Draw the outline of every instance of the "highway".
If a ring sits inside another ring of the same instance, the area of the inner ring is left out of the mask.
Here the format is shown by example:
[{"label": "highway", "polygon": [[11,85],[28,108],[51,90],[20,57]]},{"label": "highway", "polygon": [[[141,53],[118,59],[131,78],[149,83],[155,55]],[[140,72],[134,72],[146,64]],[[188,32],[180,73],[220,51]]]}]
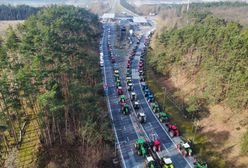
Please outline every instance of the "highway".
[{"label": "highway", "polygon": [[[108,107],[112,122],[113,127],[115,134],[121,162],[123,167],[144,167],[144,158],[138,155],[134,148],[134,144],[136,139],[140,137],[143,137],[149,140],[151,140],[155,137],[160,140],[161,144],[161,150],[165,150],[167,156],[171,158],[175,167],[178,168],[193,168],[193,157],[185,157],[181,155],[180,151],[176,148],[176,144],[178,144],[182,140],[178,137],[172,139],[166,130],[165,126],[161,124],[156,116],[152,111],[149,104],[146,99],[143,93],[140,82],[138,72],[138,65],[141,53],[141,50],[146,46],[144,45],[146,32],[142,32],[144,36],[141,40],[136,53],[134,59],[132,63],[132,81],[134,85],[134,90],[136,93],[141,107],[140,111],[136,111],[133,109],[131,101],[128,98],[127,102],[131,107],[131,115],[123,115],[120,111],[120,106],[118,102],[118,96],[116,92],[115,80],[113,74],[113,65],[109,59],[108,42],[109,28],[111,31],[111,43],[113,47],[116,36],[115,25],[111,23],[106,23],[108,24],[104,24],[104,30],[103,37],[102,46],[104,61],[103,73],[104,77],[105,87],[106,85],[105,92],[107,97]],[[128,50],[124,54],[118,49],[113,48],[113,52],[117,55],[116,60],[118,67],[120,71],[120,77],[122,81],[123,90],[126,98],[130,97],[126,87],[125,77],[127,60],[128,58]],[[139,112],[142,111],[146,114],[147,122],[141,125],[137,120],[137,112]]]},{"label": "highway", "polygon": [[120,110],[120,106],[118,102],[118,97],[116,91],[115,83],[113,73],[113,69],[112,64],[109,59],[109,52],[107,46],[108,38],[107,40],[108,31],[107,33],[107,28],[111,28],[112,27],[107,24],[105,26],[103,37],[103,41],[102,46],[103,44],[104,64],[104,81],[107,86],[105,90],[107,97],[108,106],[112,121],[116,138],[117,144],[122,162],[122,167],[136,167],[144,165],[144,161],[143,158],[139,157],[140,156],[134,154],[133,145],[135,141],[138,137],[138,135],[136,132],[130,116],[121,114]]}]

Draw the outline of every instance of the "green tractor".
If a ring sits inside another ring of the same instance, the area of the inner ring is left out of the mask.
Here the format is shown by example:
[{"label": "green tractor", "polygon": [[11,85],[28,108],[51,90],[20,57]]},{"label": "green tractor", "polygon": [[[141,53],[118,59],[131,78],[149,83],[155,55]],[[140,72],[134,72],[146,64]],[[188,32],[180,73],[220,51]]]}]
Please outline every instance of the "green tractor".
[{"label": "green tractor", "polygon": [[119,99],[119,103],[121,104],[122,107],[125,103],[126,105],[126,100],[125,95],[121,95]]},{"label": "green tractor", "polygon": [[194,161],[194,167],[197,168],[208,168],[207,163],[205,162],[200,161],[196,161],[195,163]]},{"label": "green tractor", "polygon": [[116,80],[116,88],[123,86],[121,85],[121,81],[120,80]]},{"label": "green tractor", "polygon": [[187,142],[179,142],[181,143],[177,144],[177,148],[179,148],[179,151],[180,149],[182,155],[185,156],[191,156],[192,154],[192,149],[189,143]]},{"label": "green tractor", "polygon": [[126,115],[130,113],[129,106],[127,103],[125,104],[121,107],[121,109],[123,114]]},{"label": "green tractor", "polygon": [[148,153],[148,145],[144,138],[138,138],[135,143],[134,145],[136,150],[137,150],[138,155],[140,155],[144,157],[146,157]]},{"label": "green tractor", "polygon": [[161,123],[164,123],[169,121],[169,118],[167,114],[163,112],[160,112],[159,115],[159,119]]},{"label": "green tractor", "polygon": [[151,107],[152,105],[152,110],[155,114],[156,113],[160,112],[160,109],[158,103],[152,103]]}]

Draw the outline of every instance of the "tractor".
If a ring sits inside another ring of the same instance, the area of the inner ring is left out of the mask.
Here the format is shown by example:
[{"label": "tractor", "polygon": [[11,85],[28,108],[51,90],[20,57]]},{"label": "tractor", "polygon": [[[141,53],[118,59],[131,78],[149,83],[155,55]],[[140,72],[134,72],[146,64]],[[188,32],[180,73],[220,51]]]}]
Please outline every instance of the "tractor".
[{"label": "tractor", "polygon": [[135,101],[137,98],[137,96],[135,92],[131,92],[131,96],[130,94],[131,98],[131,101]]},{"label": "tractor", "polygon": [[140,81],[143,82],[145,81],[145,77],[144,76],[140,76]]},{"label": "tractor", "polygon": [[208,168],[207,163],[205,162],[200,161],[196,161],[195,163],[194,161],[194,167],[197,168]]},{"label": "tractor", "polygon": [[128,60],[128,64],[131,64],[132,62],[129,58]]},{"label": "tractor", "polygon": [[122,113],[125,115],[129,114],[130,113],[129,106],[126,102],[121,108]]},{"label": "tractor", "polygon": [[132,83],[132,80],[131,75],[130,77],[126,77],[127,86],[129,83]]},{"label": "tractor", "polygon": [[176,125],[169,123],[164,124],[167,126],[169,134],[170,134],[170,136],[174,137],[175,136],[179,136],[179,130]]},{"label": "tractor", "polygon": [[121,86],[120,85],[117,89],[117,91],[118,95],[122,95],[123,94],[123,90]]},{"label": "tractor", "polygon": [[133,91],[133,84],[132,83],[128,83],[128,91]]},{"label": "tractor", "polygon": [[161,123],[169,122],[168,121],[169,119],[167,114],[163,112],[160,112],[159,115],[159,119]]},{"label": "tractor", "polygon": [[174,168],[172,161],[170,158],[165,158],[165,156],[162,160],[163,164],[163,168]]},{"label": "tractor", "polygon": [[152,103],[151,107],[153,112],[156,113],[160,112],[160,109],[158,103]]},{"label": "tractor", "polygon": [[144,138],[138,138],[135,143],[134,145],[136,150],[137,150],[138,155],[143,155],[141,156],[146,157],[148,153],[148,146],[149,146],[145,140]]},{"label": "tractor", "polygon": [[155,139],[153,142],[152,140],[152,144],[153,148],[152,148],[154,152],[159,152],[161,148],[160,145],[161,144],[159,140]]},{"label": "tractor", "polygon": [[129,63],[128,62],[126,67],[129,68],[131,67],[131,64]]},{"label": "tractor", "polygon": [[146,121],[146,116],[144,112],[139,112],[141,113],[138,113],[137,117],[140,123],[145,123]]},{"label": "tractor", "polygon": [[148,97],[151,93],[148,87],[146,90],[145,88],[145,97]]},{"label": "tractor", "polygon": [[141,60],[139,63],[139,68],[143,68],[144,64]]},{"label": "tractor", "polygon": [[115,58],[113,57],[111,57],[111,63],[115,63]]},{"label": "tractor", "polygon": [[126,100],[124,95],[121,95],[119,101],[122,106],[125,104],[126,104]]},{"label": "tractor", "polygon": [[141,68],[141,70],[139,70],[139,76],[144,76],[144,72]]},{"label": "tractor", "polygon": [[140,106],[138,101],[135,101],[133,107],[134,105],[134,109],[139,109],[140,107]]},{"label": "tractor", "polygon": [[149,103],[155,102],[154,101],[154,95],[151,93],[150,93],[147,99]]},{"label": "tractor", "polygon": [[179,142],[181,143],[177,144],[177,148],[180,150],[182,155],[185,156],[191,156],[192,155],[192,151],[191,147],[188,142]]},{"label": "tractor", "polygon": [[123,86],[121,85],[121,81],[119,80],[118,80],[116,82],[116,88]]},{"label": "tractor", "polygon": [[145,167],[148,168],[158,168],[156,161],[154,160],[152,156],[147,156],[145,162]]},{"label": "tractor", "polygon": [[119,76],[119,70],[117,69],[115,71],[114,69],[114,74],[115,78],[117,76]]},{"label": "tractor", "polygon": [[145,82],[142,82],[141,84],[143,92],[144,91],[147,89],[148,89],[148,88]]}]

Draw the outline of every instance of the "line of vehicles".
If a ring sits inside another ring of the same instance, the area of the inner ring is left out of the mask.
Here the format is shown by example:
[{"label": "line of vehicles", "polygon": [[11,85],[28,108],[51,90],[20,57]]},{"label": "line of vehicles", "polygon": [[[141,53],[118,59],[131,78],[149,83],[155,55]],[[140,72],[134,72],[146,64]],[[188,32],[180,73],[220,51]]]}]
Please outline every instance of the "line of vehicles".
[{"label": "line of vehicles", "polygon": [[[126,68],[126,87],[130,97],[128,98],[125,96],[120,76],[119,68],[115,62],[115,55],[111,44],[110,35],[110,29],[108,29],[108,42],[109,58],[113,65],[113,72],[115,80],[116,93],[119,97],[120,112],[124,115],[127,115],[131,113],[131,106],[135,109],[135,111],[138,120],[141,124],[145,123],[147,119],[145,113],[140,110],[140,105],[136,94],[134,90],[132,79],[132,63],[139,47],[140,39],[132,49],[128,56]],[[174,168],[171,158],[166,155],[168,153],[165,150],[161,151],[160,142],[158,137],[153,137],[152,139],[148,140],[142,137],[137,139],[134,145],[138,155],[145,157],[145,166],[148,168]],[[137,67],[138,71],[139,78],[144,95],[152,110],[156,115],[161,123],[164,123],[168,132],[171,137],[175,137],[180,136],[180,132],[178,128],[175,123],[170,123],[169,116],[164,112],[155,99],[155,97],[145,82],[145,65],[144,58],[146,54],[146,48],[149,44],[149,39],[145,39],[145,47],[141,50],[141,54],[139,57],[139,62]],[[192,148],[193,144],[190,141],[184,140],[175,146],[181,151],[182,156],[191,156],[193,151]],[[200,161],[195,161],[194,166],[197,168],[207,168],[207,163]],[[100,66],[104,66],[103,56],[100,52]],[[130,99],[132,104],[129,106],[127,99],[131,98]]]}]

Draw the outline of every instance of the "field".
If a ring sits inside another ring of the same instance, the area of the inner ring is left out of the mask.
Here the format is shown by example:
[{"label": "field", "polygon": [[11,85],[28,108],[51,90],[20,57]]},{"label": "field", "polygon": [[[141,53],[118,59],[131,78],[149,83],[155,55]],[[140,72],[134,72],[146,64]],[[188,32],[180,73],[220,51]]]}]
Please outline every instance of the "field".
[{"label": "field", "polygon": [[23,21],[19,20],[21,21],[0,21],[0,36],[4,36],[6,31],[7,30],[9,26],[15,27],[16,26],[20,23],[21,23],[25,22]]}]

